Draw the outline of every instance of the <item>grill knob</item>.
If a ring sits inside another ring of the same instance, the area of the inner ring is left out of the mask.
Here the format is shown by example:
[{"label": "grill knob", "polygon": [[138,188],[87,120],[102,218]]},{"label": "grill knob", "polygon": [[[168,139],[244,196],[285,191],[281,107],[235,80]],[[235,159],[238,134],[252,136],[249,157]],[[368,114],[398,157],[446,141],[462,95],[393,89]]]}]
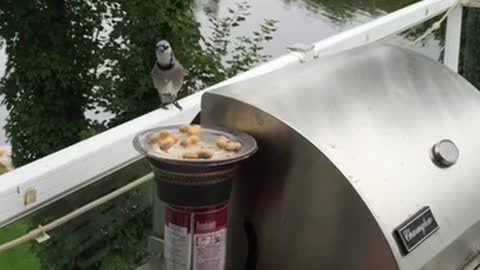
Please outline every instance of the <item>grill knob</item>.
[{"label": "grill knob", "polygon": [[446,139],[439,142],[433,146],[432,150],[432,154],[433,160],[437,166],[442,167],[449,167],[457,163],[459,156],[459,150],[458,148],[453,141]]}]

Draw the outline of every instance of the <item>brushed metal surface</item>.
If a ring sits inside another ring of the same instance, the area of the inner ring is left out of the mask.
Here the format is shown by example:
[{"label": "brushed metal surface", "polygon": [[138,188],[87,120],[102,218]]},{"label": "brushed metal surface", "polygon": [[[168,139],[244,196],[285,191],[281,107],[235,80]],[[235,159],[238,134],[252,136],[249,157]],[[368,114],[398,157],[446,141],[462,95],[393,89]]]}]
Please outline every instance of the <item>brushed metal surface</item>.
[{"label": "brushed metal surface", "polygon": [[[234,182],[233,192],[229,212],[227,259],[227,265],[232,269],[243,269],[247,258],[247,244],[243,224],[251,220],[255,228],[258,240],[258,261],[255,269],[267,270],[280,269],[288,270],[293,269],[395,269],[394,261],[388,246],[373,218],[365,205],[348,182],[343,180],[343,176],[328,159],[307,140],[283,123],[247,105],[231,100],[220,99],[214,107],[204,106],[201,111],[208,115],[230,115],[222,121],[215,124],[243,130],[253,135],[260,145],[259,152],[240,171],[244,173]],[[206,123],[211,118],[204,118]],[[365,246],[371,247],[368,251]]]},{"label": "brushed metal surface", "polygon": [[[467,264],[479,252],[480,233],[470,233],[479,231],[480,213],[476,210],[480,204],[479,183],[480,167],[477,163],[476,155],[480,147],[476,141],[480,136],[480,95],[475,88],[458,75],[438,63],[410,51],[396,47],[373,45],[318,59],[308,63],[295,65],[266,75],[205,93],[202,100],[202,124],[216,125],[248,132],[256,137],[259,143],[260,151],[243,171],[245,175],[235,183],[229,223],[228,261],[234,269],[243,269],[248,253],[247,242],[243,227],[245,220],[254,224],[258,240],[258,248],[256,267],[263,270],[287,269],[457,269]],[[392,233],[395,228],[424,206],[429,206],[441,228],[407,256],[402,255]],[[455,142],[461,154],[456,165],[449,168],[440,168],[433,163],[431,157],[431,146],[445,138]]]}]

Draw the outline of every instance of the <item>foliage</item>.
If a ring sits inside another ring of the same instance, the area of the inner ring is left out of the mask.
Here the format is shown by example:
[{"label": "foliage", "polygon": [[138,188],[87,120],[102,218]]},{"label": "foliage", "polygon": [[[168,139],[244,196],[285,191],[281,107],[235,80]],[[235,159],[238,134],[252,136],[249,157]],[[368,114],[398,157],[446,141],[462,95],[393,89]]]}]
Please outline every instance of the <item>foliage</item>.
[{"label": "foliage", "polygon": [[480,43],[480,11],[476,9],[469,9],[467,16],[465,30],[465,42],[463,56],[463,76],[479,89],[480,89],[480,46],[478,46]]},{"label": "foliage", "polygon": [[250,15],[249,10],[251,6],[246,2],[236,3],[236,9],[228,8],[229,16],[218,19],[215,17],[210,17],[209,20],[212,25],[212,35],[204,41],[206,51],[209,55],[213,56],[216,62],[220,64],[217,68],[223,77],[220,79],[224,79],[233,76],[267,60],[271,56],[262,54],[262,43],[272,40],[272,35],[276,30],[278,21],[268,19],[261,25],[259,30],[253,32],[253,37],[241,36],[236,38],[235,42],[232,44],[230,40],[232,30],[240,25]]},{"label": "foliage", "polygon": [[[150,72],[155,62],[154,47],[157,41],[161,38],[168,39],[174,48],[177,57],[190,72],[189,81],[193,77],[206,83],[213,83],[195,69],[191,69],[198,62],[198,57],[191,57],[201,50],[199,42],[201,36],[198,23],[194,19],[194,14],[190,7],[193,1],[168,1],[146,0],[141,1],[119,0],[110,9],[111,14],[107,17],[109,26],[113,29],[100,52],[102,59],[105,63],[103,70],[98,74],[100,83],[96,99],[100,106],[106,108],[117,116],[109,126],[118,124],[158,108],[161,104],[157,93],[151,83]],[[202,72],[210,71],[212,60],[205,56],[199,64]],[[190,93],[193,89],[188,89]]]},{"label": "foliage", "polygon": [[[42,269],[55,270],[131,270],[144,263],[149,257],[147,246],[147,237],[152,231],[152,208],[151,204],[152,190],[152,183],[147,183],[76,218],[51,232],[51,240],[40,244],[34,243],[31,250],[40,260]],[[44,209],[39,210],[29,218],[33,228],[40,224],[46,224],[82,206],[123,186],[147,172],[148,168],[147,164],[142,163],[132,165],[125,169],[119,171],[86,188],[74,193]]]},{"label": "foliage", "polygon": [[[266,60],[268,56],[262,54],[261,43],[271,40],[276,27],[276,21],[268,20],[250,37],[241,36],[231,43],[231,31],[247,18],[249,6],[245,3],[237,4],[236,10],[230,9],[231,16],[219,19],[211,18],[213,33],[211,37],[202,37],[191,7],[193,0],[172,1],[145,0],[141,1],[117,0],[106,1],[58,0],[4,0],[0,6],[0,33],[8,53],[7,72],[0,85],[0,93],[5,95],[4,101],[10,114],[6,127],[7,135],[13,148],[13,161],[17,167],[56,151],[105,129],[119,124],[160,107],[160,100],[151,83],[150,70],[154,63],[154,44],[161,38],[167,38],[175,49],[176,55],[188,71],[185,86],[182,97],[234,75]],[[117,116],[110,122],[87,119],[83,113],[87,110],[103,109]]]},{"label": "foliage", "polygon": [[[99,76],[101,84],[98,93],[102,98],[99,102],[100,106],[106,108],[118,116],[107,126],[113,126],[148,112],[160,106],[157,94],[152,88],[150,76],[150,71],[155,61],[153,52],[155,43],[161,37],[167,37],[174,49],[176,56],[188,72],[185,85],[180,98],[223,80],[266,60],[268,56],[262,54],[261,43],[272,39],[271,35],[276,29],[276,22],[272,20],[266,20],[259,30],[254,32],[254,37],[239,36],[232,47],[231,35],[232,29],[238,27],[247,17],[250,6],[245,3],[236,3],[236,10],[230,9],[230,16],[218,19],[214,17],[210,17],[213,33],[209,38],[202,37],[191,7],[193,1],[171,1],[163,2],[154,0],[140,1],[119,0],[117,6],[111,10],[110,25],[113,29],[109,39],[102,50],[102,57],[106,64],[104,70]],[[122,59],[113,62],[108,59]],[[151,18],[160,18],[158,21]]]},{"label": "foliage", "polygon": [[[89,71],[98,65],[98,58],[93,52],[96,48],[96,44],[92,37],[96,27],[102,18],[94,11],[93,4],[97,10],[102,8],[101,2],[97,0],[87,2],[79,0],[72,0],[68,4],[62,0],[35,1],[25,0],[3,0],[0,6],[0,35],[3,39],[9,56],[6,75],[0,82],[0,93],[5,95],[4,103],[9,111],[9,117],[5,128],[13,149],[13,160],[15,165],[19,166],[67,146],[82,139],[81,134],[88,126],[88,121],[84,116],[84,112],[88,107],[88,98],[96,80]],[[93,14],[85,17],[84,14]]]},{"label": "foliage", "polygon": [[[0,269],[17,270],[40,270],[40,262],[29,250],[31,245],[30,243],[26,243],[7,251],[0,253]],[[0,243],[5,243],[23,235],[28,232],[29,226],[25,220],[21,220],[5,227],[0,230]]]}]

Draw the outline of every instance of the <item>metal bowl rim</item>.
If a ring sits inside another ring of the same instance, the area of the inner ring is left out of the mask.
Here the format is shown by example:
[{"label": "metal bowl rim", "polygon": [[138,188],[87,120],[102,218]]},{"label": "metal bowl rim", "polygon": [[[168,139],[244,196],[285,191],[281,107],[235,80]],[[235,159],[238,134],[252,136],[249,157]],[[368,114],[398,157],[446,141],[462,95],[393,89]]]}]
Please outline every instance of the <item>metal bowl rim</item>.
[{"label": "metal bowl rim", "polygon": [[201,125],[202,130],[209,130],[222,133],[227,134],[233,137],[243,145],[241,154],[235,155],[229,158],[210,160],[199,159],[191,160],[172,158],[155,154],[149,151],[144,148],[140,138],[149,133],[158,132],[162,130],[169,130],[178,129],[184,125],[170,125],[168,126],[162,126],[145,130],[142,131],[136,134],[133,140],[133,145],[136,151],[148,158],[161,162],[173,165],[189,166],[196,167],[210,167],[228,165],[244,160],[255,154],[258,149],[256,140],[250,135],[244,132],[228,130],[220,127],[212,126],[205,126]]}]

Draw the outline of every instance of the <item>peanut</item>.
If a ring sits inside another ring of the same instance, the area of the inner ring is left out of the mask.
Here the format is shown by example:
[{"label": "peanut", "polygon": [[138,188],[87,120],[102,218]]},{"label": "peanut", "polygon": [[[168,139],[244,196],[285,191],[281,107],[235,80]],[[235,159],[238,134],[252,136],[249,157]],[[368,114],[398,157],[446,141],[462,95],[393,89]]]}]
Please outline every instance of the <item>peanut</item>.
[{"label": "peanut", "polygon": [[230,142],[226,145],[225,149],[228,151],[232,152],[236,152],[240,150],[242,146],[239,142]]},{"label": "peanut", "polygon": [[221,136],[217,138],[216,145],[220,148],[225,149],[225,148],[229,142],[227,138],[225,136]]},{"label": "peanut", "polygon": [[184,148],[189,147],[192,143],[190,138],[185,138],[181,140],[180,145],[184,147]]},{"label": "peanut", "polygon": [[197,153],[198,157],[202,159],[209,159],[213,156],[214,152],[213,150],[209,149],[200,149],[202,150],[198,150]]},{"label": "peanut", "polygon": [[173,135],[171,136],[174,140],[176,145],[176,142],[177,144],[179,140],[180,139]]},{"label": "peanut", "polygon": [[171,136],[166,138],[161,141],[160,141],[159,145],[162,150],[166,151],[170,148],[175,144],[175,140],[174,137]]},{"label": "peanut", "polygon": [[183,158],[186,159],[197,159],[199,157],[197,152],[186,152],[183,154]]},{"label": "peanut", "polygon": [[199,143],[200,141],[200,140],[199,136],[195,135],[193,135],[189,137],[189,139],[191,143],[192,144],[194,145]]},{"label": "peanut", "polygon": [[168,137],[172,135],[170,131],[166,130],[163,130],[158,133],[158,137],[162,140],[167,138]]},{"label": "peanut", "polygon": [[151,136],[150,141],[150,143],[155,144],[160,144],[162,140],[166,139],[168,137],[173,135],[168,131],[167,130],[163,130]]},{"label": "peanut", "polygon": [[201,132],[201,128],[200,125],[193,125],[189,127],[187,131],[188,136],[196,135],[199,136]]}]

